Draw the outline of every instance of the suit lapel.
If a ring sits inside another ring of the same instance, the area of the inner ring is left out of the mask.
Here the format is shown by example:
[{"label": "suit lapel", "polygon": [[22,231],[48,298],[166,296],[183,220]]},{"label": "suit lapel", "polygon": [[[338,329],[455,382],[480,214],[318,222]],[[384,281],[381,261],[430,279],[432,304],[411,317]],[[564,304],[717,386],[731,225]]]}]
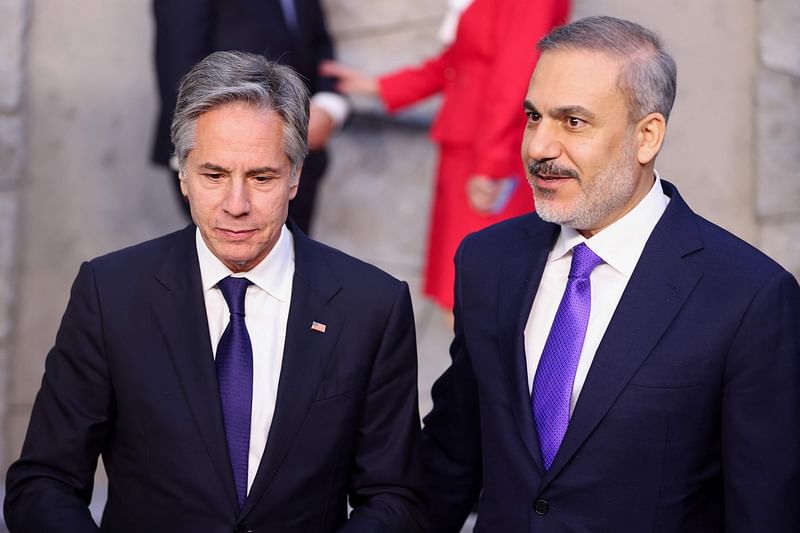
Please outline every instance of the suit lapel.
[{"label": "suit lapel", "polygon": [[213,357],[195,243],[195,227],[192,225],[179,234],[175,244],[156,276],[158,284],[152,298],[151,303],[188,406],[216,471],[232,505],[238,507],[225,436]]},{"label": "suit lapel", "polygon": [[[531,222],[527,227],[527,232],[523,240],[512,243],[506,254],[507,259],[502,270],[501,284],[503,288],[498,295],[498,323],[500,354],[504,372],[508,382],[517,426],[529,452],[540,472],[544,471],[536,432],[532,417],[530,393],[527,382],[527,366],[524,342],[524,331],[532,305],[546,262],[551,246],[558,234],[558,226],[551,224],[538,224],[534,226]],[[533,222],[534,214],[529,221]]]},{"label": "suit lapel", "polygon": [[[265,492],[276,474],[305,418],[322,378],[332,351],[343,328],[344,317],[330,302],[341,287],[321,255],[318,246],[302,234],[293,224],[288,223],[294,237],[295,251],[295,270],[282,365],[277,394],[276,406],[263,457],[243,511],[247,513]],[[324,333],[311,329],[313,321],[326,325]]]},{"label": "suit lapel", "polygon": [[693,219],[695,217],[672,186],[662,180],[663,189],[671,196],[670,204],[651,235],[598,348],[562,444],[544,481],[546,485],[559,473],[600,422],[672,322],[701,277],[701,273],[682,259],[703,246]]}]

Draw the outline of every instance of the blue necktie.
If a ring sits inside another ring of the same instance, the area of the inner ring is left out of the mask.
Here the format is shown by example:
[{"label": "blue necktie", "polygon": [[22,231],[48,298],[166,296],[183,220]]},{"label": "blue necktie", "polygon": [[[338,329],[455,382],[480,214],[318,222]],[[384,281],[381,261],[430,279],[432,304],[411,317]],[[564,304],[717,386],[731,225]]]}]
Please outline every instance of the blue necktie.
[{"label": "blue necktie", "polygon": [[293,0],[281,0],[280,3],[287,26],[292,34],[299,34],[299,25],[297,19],[297,11]]},{"label": "blue necktie", "polygon": [[550,468],[566,432],[570,416],[570,402],[575,375],[587,328],[591,306],[591,292],[590,275],[594,268],[603,262],[589,247],[582,243],[573,248],[573,256],[567,284],[539,362],[533,382],[532,403],[533,413],[545,469]]},{"label": "blue necktie", "polygon": [[230,320],[218,344],[216,355],[216,369],[229,455],[239,503],[242,507],[247,497],[248,465],[253,381],[253,359],[252,346],[245,322],[245,296],[247,287],[251,282],[245,278],[226,277],[216,284],[221,290],[230,311]]}]

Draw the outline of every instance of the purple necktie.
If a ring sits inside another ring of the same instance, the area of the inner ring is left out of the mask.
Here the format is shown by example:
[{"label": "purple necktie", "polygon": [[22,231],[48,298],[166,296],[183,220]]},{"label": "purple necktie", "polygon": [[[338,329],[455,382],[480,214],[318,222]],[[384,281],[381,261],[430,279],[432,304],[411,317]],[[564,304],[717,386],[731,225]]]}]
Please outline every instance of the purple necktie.
[{"label": "purple necktie", "polygon": [[244,505],[247,494],[248,466],[252,397],[253,373],[253,356],[251,343],[245,322],[245,296],[247,287],[251,282],[245,278],[227,277],[216,284],[221,290],[230,311],[230,320],[218,344],[216,355],[216,369],[229,455],[240,507]]},{"label": "purple necktie", "polygon": [[582,243],[573,248],[573,255],[567,284],[539,362],[534,378],[532,397],[533,414],[545,469],[550,468],[566,432],[570,416],[570,400],[577,367],[585,336],[591,308],[591,292],[590,275],[594,268],[603,262],[589,247]]}]

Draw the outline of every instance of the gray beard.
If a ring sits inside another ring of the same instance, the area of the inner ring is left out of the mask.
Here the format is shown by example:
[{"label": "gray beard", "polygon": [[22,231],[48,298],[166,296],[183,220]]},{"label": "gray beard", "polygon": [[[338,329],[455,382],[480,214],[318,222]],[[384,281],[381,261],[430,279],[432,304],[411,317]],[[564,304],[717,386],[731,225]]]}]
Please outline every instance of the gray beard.
[{"label": "gray beard", "polygon": [[636,167],[632,140],[621,147],[621,151],[617,158],[591,181],[587,182],[579,178],[578,183],[580,189],[577,197],[571,205],[565,205],[552,199],[558,195],[539,190],[532,186],[537,214],[542,220],[580,230],[589,230],[599,227],[628,202],[634,193],[636,186],[635,174]]}]

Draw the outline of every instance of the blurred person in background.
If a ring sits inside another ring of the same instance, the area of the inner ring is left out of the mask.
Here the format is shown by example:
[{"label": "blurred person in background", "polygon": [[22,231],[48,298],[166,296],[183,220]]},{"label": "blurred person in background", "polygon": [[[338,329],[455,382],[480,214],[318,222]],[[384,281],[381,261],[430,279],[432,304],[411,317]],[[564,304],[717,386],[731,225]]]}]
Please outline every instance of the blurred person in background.
[{"label": "blurred person in background", "polygon": [[[290,66],[301,75],[312,93],[308,140],[310,151],[304,165],[298,195],[290,204],[290,216],[302,231],[308,234],[311,228],[319,184],[329,161],[325,148],[331,134],[346,118],[349,110],[347,100],[335,92],[334,80],[319,75],[320,62],[334,58],[334,47],[326,26],[325,15],[319,0],[153,0],[156,29],[155,58],[161,107],[157,122],[152,157],[154,162],[169,167],[177,178],[177,169],[169,131],[179,80],[193,65],[213,51],[224,50],[238,50],[265,55],[268,59]],[[188,207],[175,178],[176,195],[188,217]]]},{"label": "blurred person in background", "polygon": [[334,62],[323,62],[321,73],[339,78],[337,88],[343,93],[377,96],[391,113],[438,93],[443,93],[443,102],[429,134],[440,148],[429,228],[423,291],[447,312],[453,308],[453,257],[459,242],[468,234],[504,219],[530,212],[533,204],[519,156],[524,120],[519,107],[538,56],[535,43],[553,27],[565,21],[569,10],[569,0],[453,0],[439,34],[447,45],[440,54],[421,65],[374,77]]}]

